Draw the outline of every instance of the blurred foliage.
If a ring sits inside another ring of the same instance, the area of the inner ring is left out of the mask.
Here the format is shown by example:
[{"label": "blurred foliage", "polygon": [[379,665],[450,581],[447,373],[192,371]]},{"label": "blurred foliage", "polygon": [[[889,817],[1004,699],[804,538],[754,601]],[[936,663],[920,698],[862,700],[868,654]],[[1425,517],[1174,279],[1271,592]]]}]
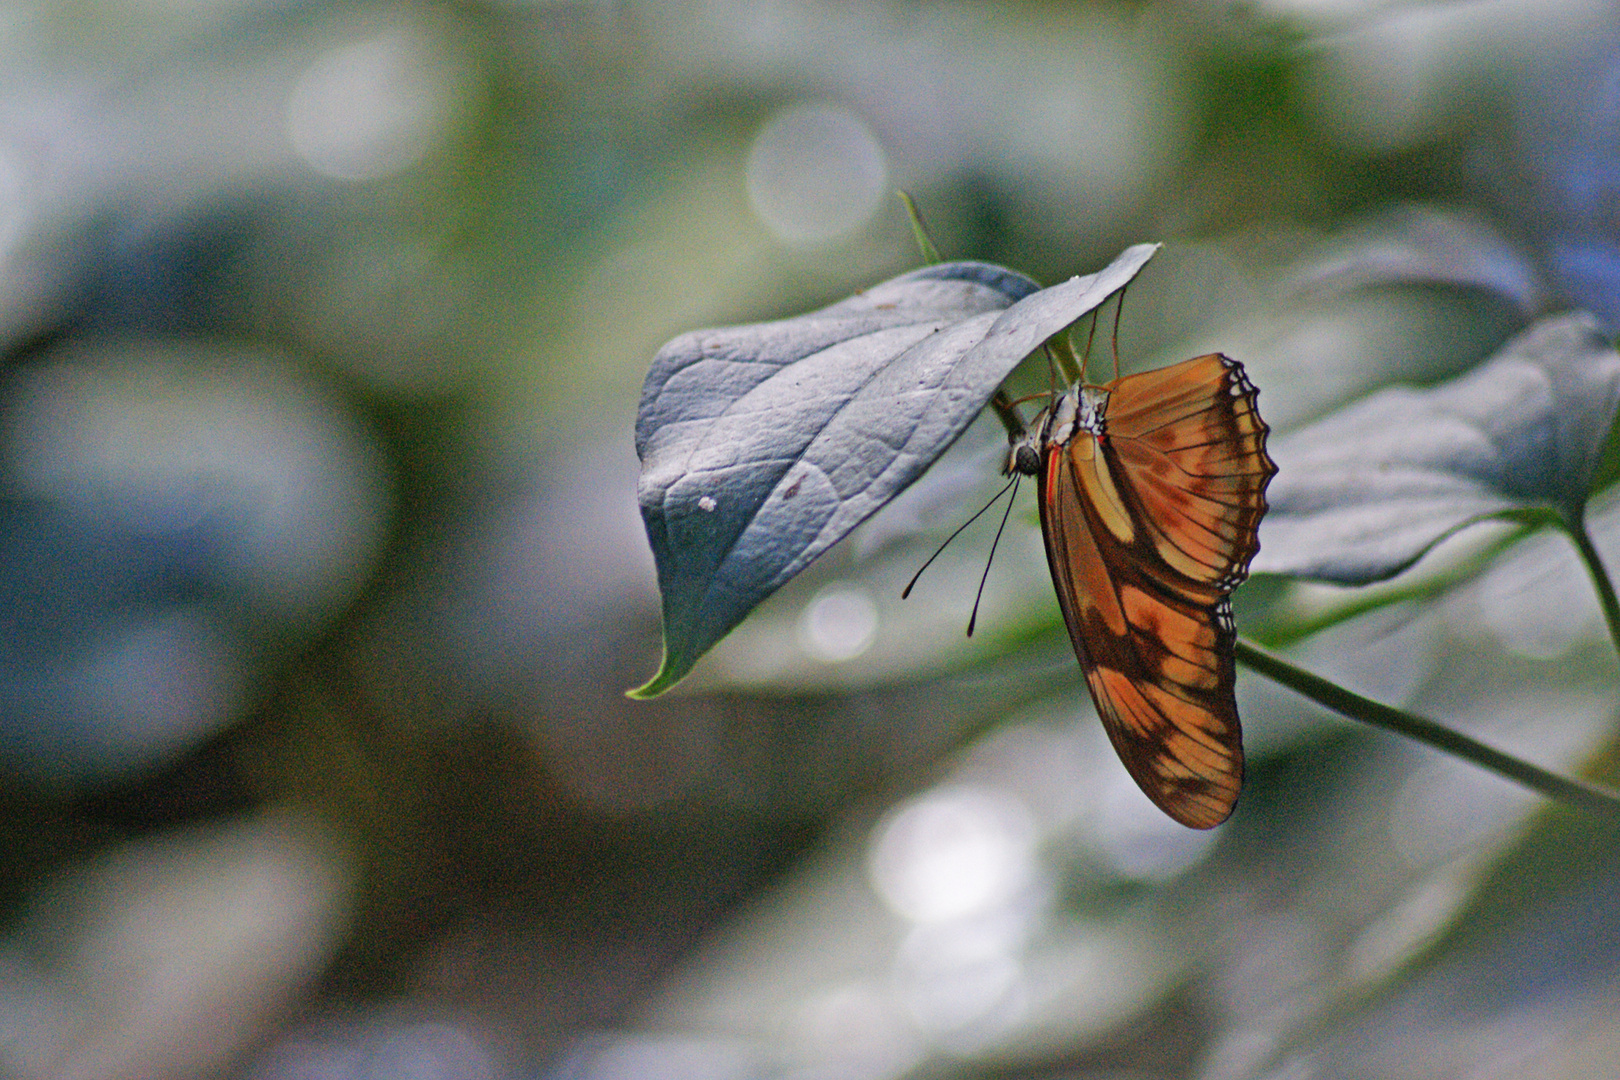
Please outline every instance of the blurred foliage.
[{"label": "blurred foliage", "polygon": [[[1167,242],[1126,303],[1120,345],[1128,368],[1219,350],[1243,360],[1279,433],[1393,382],[1432,383],[1473,366],[1539,313],[1577,306],[1620,319],[1614,190],[1620,30],[1609,4],[1500,0],[1478,3],[717,3],[17,4],[0,16],[0,336],[0,1072],[16,1077],[520,1077],[1595,1076],[1612,1063],[1620,974],[1616,838],[1452,760],[1344,724],[1257,680],[1239,687],[1253,776],[1234,822],[1208,838],[1160,819],[1126,780],[1084,703],[1026,501],[996,563],[975,639],[962,636],[989,531],[969,531],[902,606],[897,591],[936,543],[994,489],[1002,434],[979,423],[917,487],[773,599],[698,667],[689,694],[643,704],[622,697],[657,664],[657,593],[634,501],[633,415],[651,354],[680,331],[795,314],[916,265],[896,187],[915,194],[946,257],[994,260],[1048,281],[1095,269],[1130,242]],[[1384,595],[1257,579],[1238,598],[1243,625],[1296,628],[1290,656],[1372,697],[1423,711],[1548,766],[1614,779],[1616,660],[1580,565],[1559,538],[1475,529],[1445,543]],[[1610,566],[1620,551],[1620,515],[1600,496],[1590,525]],[[832,613],[875,612],[853,639]]]}]

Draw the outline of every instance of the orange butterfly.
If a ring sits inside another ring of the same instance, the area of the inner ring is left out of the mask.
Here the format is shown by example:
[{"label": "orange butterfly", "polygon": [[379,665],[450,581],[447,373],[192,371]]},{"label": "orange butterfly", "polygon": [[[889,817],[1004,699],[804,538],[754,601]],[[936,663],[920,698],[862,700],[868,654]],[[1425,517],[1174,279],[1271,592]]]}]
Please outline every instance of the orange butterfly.
[{"label": "orange butterfly", "polygon": [[1060,395],[1012,445],[1006,471],[1038,476],[1040,516],[1049,565],[1071,640],[1106,731],[1128,771],[1147,795],[1175,820],[1194,828],[1211,828],[1230,816],[1243,782],[1243,754],[1234,691],[1234,628],[1229,599],[1258,549],[1257,528],[1266,508],[1264,490],[1277,469],[1264,448],[1268,429],[1256,410],[1257,391],[1237,361],[1211,353],[1155,371],[1126,376],[1100,386],[1075,385]]}]

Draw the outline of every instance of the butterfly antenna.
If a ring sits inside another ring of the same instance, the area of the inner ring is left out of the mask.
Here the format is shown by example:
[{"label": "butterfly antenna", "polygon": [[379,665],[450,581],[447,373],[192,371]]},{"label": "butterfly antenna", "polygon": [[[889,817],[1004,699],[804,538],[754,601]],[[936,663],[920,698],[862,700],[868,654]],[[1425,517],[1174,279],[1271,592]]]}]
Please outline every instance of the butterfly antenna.
[{"label": "butterfly antenna", "polygon": [[1082,361],[1082,382],[1084,382],[1084,371],[1089,365],[1089,360],[1097,328],[1096,309],[1091,312],[1090,328],[1088,333]]},{"label": "butterfly antenna", "polygon": [[[1011,488],[1015,487],[1019,478],[1016,473],[1012,480],[976,513],[955,529],[920,568],[904,588],[901,594],[902,599],[908,598],[911,591],[922,574],[942,553],[948,545],[969,526],[987,511]],[[992,556],[994,549],[992,545]]]},{"label": "butterfly antenna", "polygon": [[990,550],[977,592],[967,628],[967,636],[971,637],[974,631],[978,612],[996,549],[1016,501],[1017,493],[1016,489],[1022,474],[1015,473],[1008,486],[1014,490],[994,538]]},{"label": "butterfly antenna", "polygon": [[1115,376],[1116,381],[1120,376],[1119,332],[1123,302],[1129,283],[1121,287],[1116,296],[1116,312],[1114,322],[1112,338],[1112,346]]}]

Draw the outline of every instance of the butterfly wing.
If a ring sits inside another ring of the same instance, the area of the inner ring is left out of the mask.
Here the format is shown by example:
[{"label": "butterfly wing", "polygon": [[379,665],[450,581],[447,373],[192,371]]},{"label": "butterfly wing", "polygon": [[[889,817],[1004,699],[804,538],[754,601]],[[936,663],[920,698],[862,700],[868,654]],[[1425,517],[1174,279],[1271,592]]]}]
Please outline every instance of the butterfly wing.
[{"label": "butterfly wing", "polygon": [[1244,577],[1258,546],[1256,531],[1265,509],[1264,490],[1275,470],[1264,448],[1267,429],[1255,409],[1256,392],[1235,361],[1214,354],[1110,383],[1101,439],[1083,430],[1046,447],[1039,505],[1050,567],[1070,636],[1108,735],[1136,783],[1169,815],[1190,827],[1209,828],[1228,818],[1242,786],[1241,732],[1234,695],[1233,627],[1227,595]]}]

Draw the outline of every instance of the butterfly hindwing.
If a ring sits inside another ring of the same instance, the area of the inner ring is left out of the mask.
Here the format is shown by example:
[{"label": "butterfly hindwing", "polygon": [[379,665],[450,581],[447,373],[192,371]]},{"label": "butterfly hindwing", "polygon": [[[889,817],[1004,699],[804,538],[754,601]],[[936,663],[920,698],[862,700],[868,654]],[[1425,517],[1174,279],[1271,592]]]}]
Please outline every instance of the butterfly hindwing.
[{"label": "butterfly hindwing", "polygon": [[1080,425],[1066,438],[1045,444],[1040,485],[1041,517],[1048,556],[1065,621],[1105,728],[1131,775],[1156,804],[1181,823],[1207,829],[1229,817],[1242,784],[1243,760],[1234,689],[1233,628],[1227,595],[1243,578],[1258,547],[1256,531],[1265,509],[1264,488],[1276,469],[1264,451],[1266,428],[1254,408],[1256,393],[1235,361],[1213,354],[1154,371],[1108,383],[1099,434]]}]

